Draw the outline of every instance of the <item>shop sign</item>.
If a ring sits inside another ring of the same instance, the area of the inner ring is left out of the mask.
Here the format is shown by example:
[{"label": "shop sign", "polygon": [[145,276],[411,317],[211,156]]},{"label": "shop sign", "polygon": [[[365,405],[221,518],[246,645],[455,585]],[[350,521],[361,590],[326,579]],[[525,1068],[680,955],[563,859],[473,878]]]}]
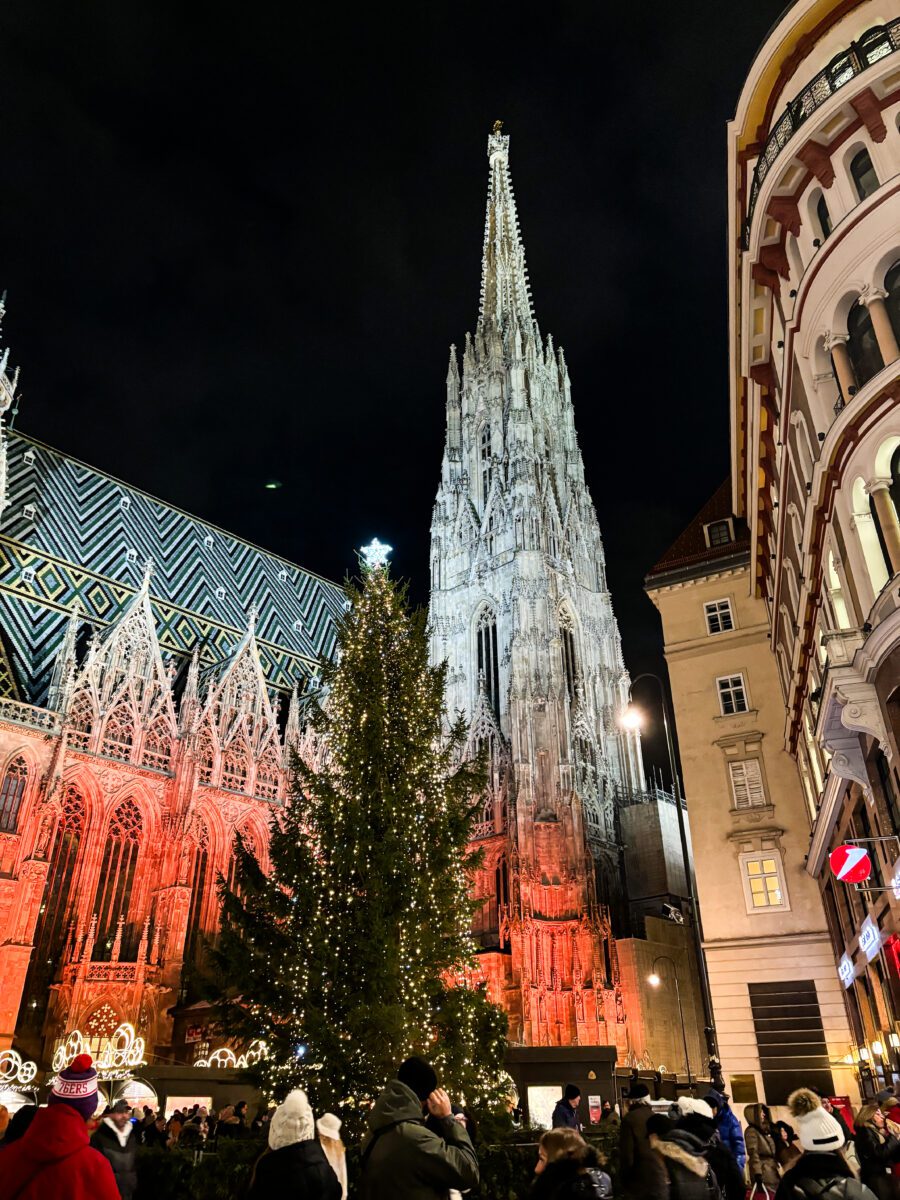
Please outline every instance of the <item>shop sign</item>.
[{"label": "shop sign", "polygon": [[850,957],[845,953],[838,962],[838,971],[839,977],[845,988],[849,988],[853,982],[855,975],[855,971],[853,963]]},{"label": "shop sign", "polygon": [[870,877],[872,868],[871,859],[867,850],[861,846],[849,844],[845,844],[836,848],[829,856],[829,864],[836,879],[841,882],[848,883],[862,883]]},{"label": "shop sign", "polygon": [[860,927],[859,938],[859,948],[865,955],[867,961],[871,961],[877,954],[881,947],[881,932],[871,917],[867,917]]}]

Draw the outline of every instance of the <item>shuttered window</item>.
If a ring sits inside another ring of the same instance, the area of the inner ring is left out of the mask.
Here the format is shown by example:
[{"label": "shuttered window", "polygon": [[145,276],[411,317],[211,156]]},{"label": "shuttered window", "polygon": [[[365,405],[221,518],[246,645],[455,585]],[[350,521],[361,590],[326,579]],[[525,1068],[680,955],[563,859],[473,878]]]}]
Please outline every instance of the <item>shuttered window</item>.
[{"label": "shuttered window", "polygon": [[767,803],[759,759],[747,759],[728,763],[729,769],[734,809],[742,809],[763,806]]}]

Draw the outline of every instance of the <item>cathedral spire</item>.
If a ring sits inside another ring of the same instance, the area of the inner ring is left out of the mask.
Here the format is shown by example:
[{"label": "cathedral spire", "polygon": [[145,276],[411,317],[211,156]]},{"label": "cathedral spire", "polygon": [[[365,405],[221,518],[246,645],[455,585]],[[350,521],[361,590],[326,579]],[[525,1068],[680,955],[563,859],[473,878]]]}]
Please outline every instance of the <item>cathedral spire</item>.
[{"label": "cathedral spire", "polygon": [[497,121],[488,140],[488,155],[490,168],[483,256],[480,308],[478,330],[493,322],[498,329],[505,329],[512,324],[517,324],[530,333],[533,325],[533,314],[523,244],[521,238],[509,168],[509,136],[502,133],[502,122]]}]

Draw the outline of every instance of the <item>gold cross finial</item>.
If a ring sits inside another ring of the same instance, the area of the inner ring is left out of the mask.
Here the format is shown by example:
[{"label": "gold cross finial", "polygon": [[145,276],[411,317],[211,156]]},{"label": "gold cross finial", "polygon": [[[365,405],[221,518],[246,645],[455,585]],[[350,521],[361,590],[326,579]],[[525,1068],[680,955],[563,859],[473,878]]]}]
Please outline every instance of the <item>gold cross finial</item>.
[{"label": "gold cross finial", "polygon": [[493,127],[493,133],[498,136],[501,133],[503,125],[503,120],[495,120]]}]

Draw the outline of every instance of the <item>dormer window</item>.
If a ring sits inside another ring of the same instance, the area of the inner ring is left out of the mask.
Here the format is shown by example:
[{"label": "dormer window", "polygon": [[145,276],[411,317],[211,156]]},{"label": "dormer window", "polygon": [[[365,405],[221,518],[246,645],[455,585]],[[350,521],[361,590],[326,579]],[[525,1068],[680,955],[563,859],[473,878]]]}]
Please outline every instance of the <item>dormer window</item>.
[{"label": "dormer window", "polygon": [[213,535],[207,534],[204,538],[204,545],[208,548],[212,548],[214,543]]},{"label": "dormer window", "polygon": [[131,505],[131,500],[129,496],[124,495],[120,497],[120,507],[123,511],[127,511]]},{"label": "dormer window", "polygon": [[135,563],[137,560],[137,550],[133,548],[132,549],[128,549],[126,554],[127,562],[131,563]]},{"label": "dormer window", "polygon": [[733,523],[730,517],[722,520],[715,521],[704,525],[704,535],[708,548],[714,548],[724,546],[734,541]]},{"label": "dormer window", "polygon": [[216,587],[215,592],[216,598],[223,600],[226,598],[226,589],[222,586],[218,586],[220,587]]},{"label": "dormer window", "polygon": [[33,465],[35,461],[35,452],[33,449],[29,449],[24,453],[23,460],[26,465]]},{"label": "dormer window", "polygon": [[22,582],[30,585],[34,583],[36,576],[36,572],[34,566],[28,566],[23,568],[22,573]]},{"label": "dormer window", "polygon": [[278,577],[281,582],[287,582],[289,577],[287,569],[281,569],[279,572]]},{"label": "dormer window", "polygon": [[37,518],[37,510],[35,504],[26,504],[23,508],[23,516],[26,520],[33,521]]}]

